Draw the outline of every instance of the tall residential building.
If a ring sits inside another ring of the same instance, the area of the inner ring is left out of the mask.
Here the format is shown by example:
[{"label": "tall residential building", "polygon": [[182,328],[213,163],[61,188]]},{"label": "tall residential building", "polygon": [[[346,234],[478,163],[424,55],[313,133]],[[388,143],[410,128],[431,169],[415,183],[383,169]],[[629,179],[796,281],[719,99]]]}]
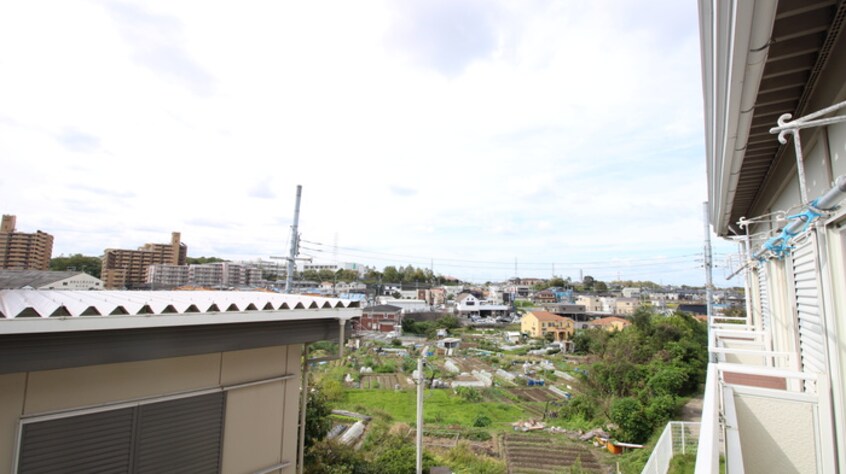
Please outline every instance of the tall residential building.
[{"label": "tall residential building", "polygon": [[148,243],[136,250],[114,249],[106,249],[103,258],[101,277],[105,284],[106,288],[130,288],[145,285],[148,266],[155,264],[186,265],[187,246],[180,241],[181,236],[179,232],[173,232],[170,244]]},{"label": "tall residential building", "polygon": [[39,230],[34,233],[16,232],[16,215],[3,215],[0,225],[0,269],[31,270],[48,270],[52,254],[53,236]]}]

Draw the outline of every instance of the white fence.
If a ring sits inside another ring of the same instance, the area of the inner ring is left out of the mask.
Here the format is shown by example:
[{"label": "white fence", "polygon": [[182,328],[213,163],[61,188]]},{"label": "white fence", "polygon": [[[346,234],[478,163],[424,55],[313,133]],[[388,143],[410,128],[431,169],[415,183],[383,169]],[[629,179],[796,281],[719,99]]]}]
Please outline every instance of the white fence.
[{"label": "white fence", "polygon": [[671,460],[675,455],[682,454],[696,454],[699,436],[700,426],[700,422],[681,422],[676,421],[669,422],[655,446],[650,457],[641,473],[644,474],[667,474]]}]

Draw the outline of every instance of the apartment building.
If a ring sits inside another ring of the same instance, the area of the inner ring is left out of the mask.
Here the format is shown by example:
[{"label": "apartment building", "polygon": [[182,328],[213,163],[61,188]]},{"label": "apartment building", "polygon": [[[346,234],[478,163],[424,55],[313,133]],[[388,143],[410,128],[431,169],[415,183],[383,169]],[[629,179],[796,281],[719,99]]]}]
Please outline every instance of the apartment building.
[{"label": "apartment building", "polygon": [[101,274],[101,278],[107,288],[129,288],[143,286],[147,278],[147,267],[154,264],[185,265],[187,256],[187,246],[181,242],[181,234],[174,231],[171,235],[171,242],[167,244],[155,243],[148,243],[136,250],[114,249],[106,249],[104,253]]},{"label": "apartment building", "polygon": [[3,215],[0,224],[0,269],[21,270],[48,270],[52,256],[53,236],[39,230],[34,233],[25,233],[16,231],[16,215]]},{"label": "apartment building", "polygon": [[153,288],[170,288],[187,285],[189,280],[189,266],[183,265],[159,264],[152,264],[147,267],[145,281],[148,284]]},{"label": "apartment building", "polygon": [[250,286],[260,282],[262,273],[260,269],[243,264],[227,262],[216,262],[212,263],[184,265],[156,264],[147,267],[146,282],[154,287],[158,286],[162,288],[190,285],[211,288],[231,287],[238,288]]},{"label": "apartment building", "polygon": [[705,106],[705,120],[710,220],[716,235],[738,241],[747,252],[745,266],[737,270],[746,274],[747,318],[712,317],[709,330],[711,359],[707,376],[696,473],[717,473],[723,450],[726,473],[788,472],[821,473],[846,472],[846,241],[846,134],[846,1],[812,2],[699,0]]}]

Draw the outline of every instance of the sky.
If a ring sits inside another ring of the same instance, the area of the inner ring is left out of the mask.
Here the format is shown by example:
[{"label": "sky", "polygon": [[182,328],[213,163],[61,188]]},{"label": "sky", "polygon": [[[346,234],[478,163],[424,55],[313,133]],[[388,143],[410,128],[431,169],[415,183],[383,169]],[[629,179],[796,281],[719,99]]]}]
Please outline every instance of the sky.
[{"label": "sky", "polygon": [[[169,242],[171,231],[180,231],[191,255],[250,261],[288,254],[297,184],[303,186],[300,220],[302,255],[317,263],[354,262],[378,267],[409,264],[471,281],[495,281],[515,276],[647,280],[668,284],[703,285],[703,203],[707,198],[698,22],[695,1],[545,1],[541,0],[275,1],[204,2],[175,0],[137,2],[57,0],[40,2],[13,1],[0,3],[0,213],[16,215],[18,232],[41,230],[55,235],[53,255],[101,255],[106,248],[136,248],[148,242]],[[724,279],[732,267],[723,260],[737,251],[734,244],[713,238],[717,286],[743,285]]]}]

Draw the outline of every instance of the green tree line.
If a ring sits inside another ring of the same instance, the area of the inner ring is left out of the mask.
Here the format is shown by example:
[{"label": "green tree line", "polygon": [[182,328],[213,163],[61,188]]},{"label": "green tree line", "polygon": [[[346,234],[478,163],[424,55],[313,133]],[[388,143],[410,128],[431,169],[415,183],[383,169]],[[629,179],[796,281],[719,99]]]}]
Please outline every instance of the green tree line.
[{"label": "green tree line", "polygon": [[575,351],[596,356],[598,361],[591,365],[582,381],[583,393],[573,398],[565,410],[568,416],[580,417],[585,420],[607,419],[619,426],[614,435],[622,441],[644,443],[654,431],[662,427],[677,414],[681,398],[697,394],[704,379],[707,366],[707,326],[684,312],[668,316],[659,315],[641,307],[632,318],[633,324],[621,331],[610,333],[602,329],[588,329],[577,332],[574,338]]}]

